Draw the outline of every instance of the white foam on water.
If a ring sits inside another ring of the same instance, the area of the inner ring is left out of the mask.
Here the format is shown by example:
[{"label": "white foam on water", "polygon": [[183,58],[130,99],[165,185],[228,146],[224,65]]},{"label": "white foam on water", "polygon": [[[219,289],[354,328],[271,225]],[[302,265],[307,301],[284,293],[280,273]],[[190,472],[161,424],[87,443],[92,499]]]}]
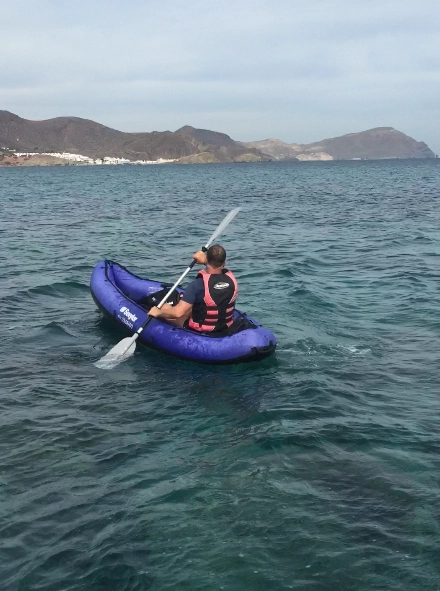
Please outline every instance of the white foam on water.
[{"label": "white foam on water", "polygon": [[338,348],[342,349],[356,355],[365,355],[369,353],[371,353],[371,349],[367,348],[357,347],[353,345],[338,345]]}]

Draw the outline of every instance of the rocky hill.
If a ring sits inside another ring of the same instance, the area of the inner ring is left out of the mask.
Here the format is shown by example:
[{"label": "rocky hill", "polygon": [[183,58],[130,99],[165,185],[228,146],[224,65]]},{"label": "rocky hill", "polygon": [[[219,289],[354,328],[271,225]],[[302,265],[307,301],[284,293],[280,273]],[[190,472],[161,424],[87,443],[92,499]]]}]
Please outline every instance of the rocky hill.
[{"label": "rocky hill", "polygon": [[175,134],[171,132],[131,133],[121,132],[92,121],[75,117],[60,117],[43,121],[29,121],[6,111],[0,111],[0,145],[20,151],[39,152],[68,152],[81,154],[95,158],[104,156],[123,157],[134,160],[139,159],[155,160],[159,158],[176,158],[197,153],[199,144],[190,137]]},{"label": "rocky hill", "polygon": [[260,150],[253,147],[248,147],[239,142],[234,141],[231,137],[226,134],[203,129],[198,129],[191,126],[185,126],[174,132],[185,137],[189,137],[198,142],[203,151],[199,154],[185,157],[180,160],[183,163],[212,162],[243,162],[267,160],[272,160],[272,157],[263,154]]},{"label": "rocky hill", "polygon": [[218,147],[237,147],[237,143],[229,136],[223,133],[202,129],[198,129],[188,125],[186,125],[176,131],[175,133],[187,137],[191,137],[201,144],[208,146],[208,145]]},{"label": "rocky hill", "polygon": [[297,156],[301,151],[301,146],[298,144],[290,144],[274,138],[270,138],[268,139],[259,141],[243,143],[244,146],[257,149],[277,160],[297,160]]},{"label": "rocky hill", "polygon": [[391,127],[381,127],[328,139],[309,144],[287,144],[279,140],[273,139],[247,143],[243,145],[258,149],[278,160],[294,159],[303,160],[340,160],[363,159],[412,158],[435,158],[435,155],[424,142],[419,142]]},{"label": "rocky hill", "polygon": [[41,121],[33,121],[27,120],[7,111],[0,111],[0,145],[21,152],[68,152],[93,158],[112,157],[126,158],[130,160],[139,160],[176,159],[210,152],[212,162],[223,162],[253,159],[258,160],[271,159],[254,148],[247,148],[225,135],[207,130],[200,130],[187,126],[175,132],[127,133],[118,131],[90,120],[74,117],[62,117]]}]

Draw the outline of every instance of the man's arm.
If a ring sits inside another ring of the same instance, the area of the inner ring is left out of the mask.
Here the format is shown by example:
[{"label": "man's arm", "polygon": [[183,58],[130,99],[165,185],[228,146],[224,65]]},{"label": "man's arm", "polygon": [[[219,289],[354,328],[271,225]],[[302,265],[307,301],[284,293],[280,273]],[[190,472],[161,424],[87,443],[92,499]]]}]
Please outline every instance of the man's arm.
[{"label": "man's arm", "polygon": [[199,290],[201,289],[203,295],[203,283],[200,279],[196,279],[188,285],[181,299],[175,307],[165,303],[160,310],[156,307],[152,308],[149,313],[151,316],[164,318],[166,320],[178,319],[188,315],[197,299]]},{"label": "man's arm", "polygon": [[[161,309],[154,307],[149,311],[149,315],[154,317],[168,319],[178,319],[183,317],[189,313],[197,299],[198,292],[201,288],[201,295],[203,298],[203,283],[196,279],[189,284],[182,296],[182,298],[176,306],[172,306],[168,304],[164,304]],[[194,260],[199,264],[206,264],[206,254],[202,251],[197,251],[193,256]]]},{"label": "man's arm", "polygon": [[161,309],[154,307],[149,311],[149,316],[159,318],[170,319],[178,319],[183,317],[191,311],[193,305],[181,300],[176,306],[172,306],[168,304],[164,304]]}]

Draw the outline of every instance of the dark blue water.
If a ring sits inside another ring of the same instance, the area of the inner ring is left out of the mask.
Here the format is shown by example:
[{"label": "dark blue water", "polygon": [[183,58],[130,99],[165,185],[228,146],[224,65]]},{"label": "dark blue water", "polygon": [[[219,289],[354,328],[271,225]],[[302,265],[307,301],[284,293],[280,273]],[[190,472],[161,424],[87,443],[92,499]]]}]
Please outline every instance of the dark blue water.
[{"label": "dark blue water", "polygon": [[[434,591],[440,589],[440,167],[436,161],[129,167],[0,169],[0,303],[0,588],[10,591],[253,590],[371,590]],[[112,371],[101,371],[92,364],[124,336],[102,319],[89,295],[88,282],[93,265],[102,258],[115,259],[141,275],[173,281],[228,211],[239,204],[243,209],[222,240],[229,253],[229,265],[240,279],[239,307],[272,328],[280,341],[276,356],[259,364],[206,368],[139,348],[135,356]]]}]

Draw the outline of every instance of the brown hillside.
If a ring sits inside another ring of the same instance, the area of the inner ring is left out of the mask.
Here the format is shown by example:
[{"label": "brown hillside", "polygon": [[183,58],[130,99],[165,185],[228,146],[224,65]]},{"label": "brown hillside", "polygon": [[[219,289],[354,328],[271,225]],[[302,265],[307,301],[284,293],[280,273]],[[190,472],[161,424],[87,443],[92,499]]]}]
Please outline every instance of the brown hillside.
[{"label": "brown hillside", "polygon": [[93,158],[106,156],[127,158],[133,160],[177,159],[205,152],[212,153],[210,159],[217,162],[252,159],[262,160],[269,159],[257,150],[246,148],[226,135],[208,130],[198,130],[189,126],[182,128],[176,132],[124,133],[92,121],[75,117],[62,117],[41,121],[33,121],[27,120],[7,111],[0,111],[0,147],[2,146],[23,152],[67,152],[85,155]]},{"label": "brown hillside", "polygon": [[175,133],[180,135],[192,137],[194,139],[204,145],[209,145],[219,147],[236,147],[237,143],[231,137],[226,134],[204,129],[198,129],[188,125],[186,125],[176,131]]},{"label": "brown hillside", "polygon": [[184,137],[189,137],[198,142],[205,152],[211,153],[217,162],[232,162],[249,161],[272,160],[271,156],[263,153],[258,149],[252,146],[246,146],[239,142],[234,141],[231,137],[226,134],[209,130],[196,128],[187,125],[177,130],[175,133]]},{"label": "brown hillside", "polygon": [[200,151],[198,142],[189,137],[178,135],[171,132],[131,133],[121,132],[92,121],[75,117],[62,117],[41,121],[32,121],[26,120],[6,111],[0,111],[0,145],[20,151],[41,152],[68,152],[81,154],[92,157],[107,156],[155,160],[159,158],[176,158],[196,153]]}]

